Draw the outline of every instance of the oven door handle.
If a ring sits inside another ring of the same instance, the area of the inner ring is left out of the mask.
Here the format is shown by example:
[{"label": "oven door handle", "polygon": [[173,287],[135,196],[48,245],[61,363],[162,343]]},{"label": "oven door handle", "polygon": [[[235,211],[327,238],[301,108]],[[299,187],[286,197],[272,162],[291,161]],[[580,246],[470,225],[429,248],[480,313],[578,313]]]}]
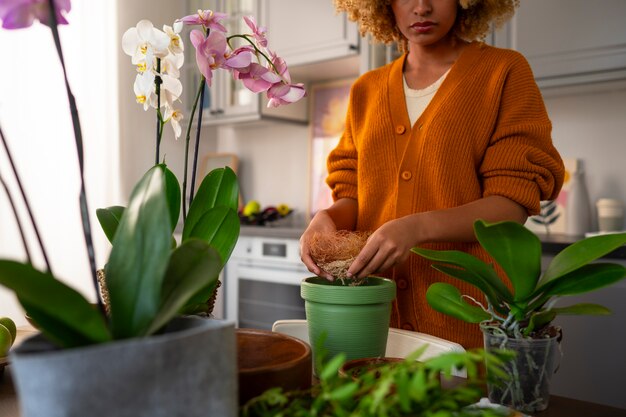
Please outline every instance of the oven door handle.
[{"label": "oven door handle", "polygon": [[237,278],[258,281],[270,282],[294,285],[300,285],[302,279],[311,276],[311,273],[305,270],[296,270],[292,268],[287,268],[275,266],[249,265],[239,264]]}]

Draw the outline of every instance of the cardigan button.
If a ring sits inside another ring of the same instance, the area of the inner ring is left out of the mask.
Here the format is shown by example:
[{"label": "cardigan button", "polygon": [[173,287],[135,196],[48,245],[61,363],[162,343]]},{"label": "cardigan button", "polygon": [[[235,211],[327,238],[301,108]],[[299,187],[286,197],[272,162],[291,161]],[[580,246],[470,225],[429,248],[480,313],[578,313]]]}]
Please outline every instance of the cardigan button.
[{"label": "cardigan button", "polygon": [[397,280],[397,287],[402,290],[406,289],[408,287],[408,283],[406,279],[399,279],[401,280]]},{"label": "cardigan button", "polygon": [[412,177],[412,175],[410,171],[403,171],[401,174],[401,178],[406,181],[410,180]]},{"label": "cardigan button", "polygon": [[414,329],[413,325],[409,323],[405,323],[400,327],[404,330],[413,331]]},{"label": "cardigan button", "polygon": [[405,133],[406,129],[405,126],[401,125],[397,125],[395,131],[396,129],[396,133],[401,135],[401,134]]}]

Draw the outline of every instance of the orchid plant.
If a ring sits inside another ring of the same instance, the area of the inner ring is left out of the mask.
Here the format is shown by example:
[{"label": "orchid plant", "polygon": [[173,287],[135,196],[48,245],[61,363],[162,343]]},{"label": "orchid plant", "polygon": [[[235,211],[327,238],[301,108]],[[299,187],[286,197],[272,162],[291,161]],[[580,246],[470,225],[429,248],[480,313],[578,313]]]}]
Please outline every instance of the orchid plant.
[{"label": "orchid plant", "polygon": [[[156,110],[157,123],[155,164],[159,164],[160,154],[159,150],[165,124],[171,123],[176,139],[183,133],[180,124],[184,113],[178,106],[182,92],[182,84],[179,79],[184,60],[184,44],[180,35],[183,25],[198,25],[202,28],[190,31],[190,40],[196,51],[196,61],[201,77],[186,131],[184,173],[182,196],[186,196],[188,163],[191,126],[198,104],[204,100],[205,85],[211,87],[214,70],[222,69],[231,72],[234,79],[241,81],[246,88],[255,93],[266,92],[269,99],[268,106],[274,107],[298,101],[306,94],[302,84],[292,84],[285,61],[267,48],[266,29],[258,26],[253,17],[243,17],[251,33],[226,35],[227,29],[220,23],[228,15],[210,10],[200,10],[195,14],[178,19],[170,26],[164,24],[162,32],[147,20],[142,20],[133,28],[127,29],[122,38],[122,47],[137,70],[134,86],[136,101],[146,110],[152,108]],[[183,219],[182,244],[189,239],[201,239],[209,243],[218,250],[224,265],[228,259],[236,243],[239,231],[239,218],[237,214],[238,188],[235,173],[228,167],[211,172],[201,183],[194,199],[194,189],[202,115],[202,107],[198,117],[192,174],[189,211],[186,206],[187,200],[182,197],[182,213]],[[177,224],[180,212],[181,192],[178,181],[173,173],[164,166],[172,233]],[[125,207],[114,206],[97,210],[99,222],[112,244]],[[182,311],[189,313],[210,313],[211,304],[210,300],[216,289],[214,284],[195,296]],[[233,48],[235,38],[246,41],[243,46]],[[178,243],[172,237],[173,247]]]},{"label": "orchid plant", "polygon": [[[220,22],[228,17],[226,14],[209,10],[198,10],[196,14],[186,16],[176,20],[172,26],[164,25],[163,31],[157,30],[149,20],[142,20],[133,28],[128,29],[123,36],[122,43],[124,52],[129,55],[138,72],[134,85],[136,100],[144,109],[155,108],[157,115],[156,153],[155,164],[159,163],[159,150],[165,124],[170,122],[177,140],[183,132],[180,123],[184,117],[183,112],[177,105],[182,94],[182,85],[179,78],[184,61],[184,44],[180,36],[184,24],[201,27],[190,32],[190,40],[195,49],[195,58],[201,77],[192,107],[186,132],[183,189],[183,195],[186,195],[190,133],[198,102],[204,102],[205,85],[211,88],[214,71],[221,69],[231,72],[234,79],[241,81],[246,88],[255,93],[265,92],[269,100],[268,108],[296,102],[305,96],[306,92],[302,84],[293,84],[285,61],[268,48],[267,29],[258,25],[252,15],[243,18],[251,33],[227,34],[227,28]],[[198,140],[201,129],[202,107],[198,118],[189,203],[193,201],[198,152]],[[186,202],[183,198],[183,219],[187,217]],[[243,40],[243,46],[234,47],[235,39]]]},{"label": "orchid plant", "polygon": [[[70,0],[5,0],[0,3],[0,16],[3,28],[16,29],[31,26],[36,19],[50,27],[63,71],[70,107],[80,171],[80,210],[92,277],[99,308],[95,309],[86,298],[54,276],[34,219],[30,216],[47,268],[43,271],[33,267],[15,203],[1,175],[0,182],[9,197],[22,238],[27,258],[26,263],[0,258],[0,284],[14,291],[23,307],[45,336],[62,348],[75,347],[134,337],[145,337],[160,331],[176,316],[190,309],[215,288],[218,276],[238,237],[239,223],[236,211],[239,195],[237,180],[232,170],[226,168],[213,171],[203,180],[187,214],[181,244],[172,241],[172,234],[180,213],[180,186],[174,174],[163,164],[159,164],[158,148],[155,167],[150,168],[134,188],[127,207],[114,207],[98,210],[98,219],[113,245],[105,270],[110,309],[107,315],[99,293],[83,173],[83,145],[78,110],[67,78],[57,24],[68,24],[65,17],[71,7]],[[201,24],[206,35],[202,39],[193,31],[192,41],[198,49],[197,58],[200,62],[204,82],[216,68],[225,68],[254,88],[272,95],[272,105],[284,104],[303,97],[304,91],[300,85],[292,85],[284,62],[272,54],[255,46],[233,51],[218,49],[212,42],[217,38],[220,44],[220,14],[204,10],[196,16],[181,19],[170,28],[165,27],[163,34],[145,20],[124,36],[123,47],[131,56],[139,71],[135,84],[135,95],[145,109],[153,107],[157,110],[157,144],[162,137],[164,125],[171,121],[176,136],[180,134],[179,124],[183,114],[175,107],[182,91],[178,77],[182,62],[183,45],[179,37],[181,23]],[[25,204],[30,214],[30,206],[7,142],[0,128],[0,136]],[[256,54],[270,58],[267,64],[274,76],[244,62]],[[263,32],[250,18],[253,33],[239,36],[252,40],[262,36]],[[201,85],[194,107],[205,88]]]}]

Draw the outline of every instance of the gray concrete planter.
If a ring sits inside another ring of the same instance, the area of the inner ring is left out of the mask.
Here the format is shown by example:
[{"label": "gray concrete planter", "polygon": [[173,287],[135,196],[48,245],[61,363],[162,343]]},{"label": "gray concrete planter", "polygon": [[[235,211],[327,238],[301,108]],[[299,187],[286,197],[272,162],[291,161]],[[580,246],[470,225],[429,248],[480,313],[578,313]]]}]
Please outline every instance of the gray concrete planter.
[{"label": "gray concrete planter", "polygon": [[12,370],[23,417],[175,417],[216,416],[233,417],[237,415],[237,384],[236,341],[233,323],[194,317],[176,319],[163,334],[141,339],[132,339],[74,349],[57,350],[41,335],[34,336],[15,349],[11,356]]}]

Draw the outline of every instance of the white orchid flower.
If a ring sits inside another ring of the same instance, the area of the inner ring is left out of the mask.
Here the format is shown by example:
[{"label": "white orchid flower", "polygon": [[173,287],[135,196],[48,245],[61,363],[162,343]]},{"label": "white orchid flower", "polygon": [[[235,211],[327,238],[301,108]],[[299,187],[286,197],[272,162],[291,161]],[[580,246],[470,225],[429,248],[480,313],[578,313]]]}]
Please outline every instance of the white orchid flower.
[{"label": "white orchid flower", "polygon": [[162,83],[160,87],[161,97],[161,105],[172,106],[175,101],[179,99],[182,94],[183,89],[182,84],[178,78],[166,74],[161,75]]},{"label": "white orchid flower", "polygon": [[163,26],[163,31],[169,36],[170,40],[168,47],[169,51],[173,54],[178,55],[183,54],[184,50],[184,44],[181,39],[179,34],[183,26],[183,22],[175,22],[173,27],[166,25]]},{"label": "white orchid flower", "polygon": [[168,54],[167,56],[161,59],[160,72],[162,74],[167,74],[173,77],[178,78],[180,77],[180,69],[184,63],[184,54]]},{"label": "white orchid flower", "polygon": [[183,113],[178,109],[176,109],[170,106],[166,106],[164,116],[165,122],[170,122],[176,139],[180,137],[182,130],[180,122],[184,117]]},{"label": "white orchid flower", "polygon": [[147,71],[141,74],[137,74],[134,85],[134,91],[136,98],[137,103],[143,104],[144,110],[148,110],[149,106],[155,107],[154,103],[156,99],[155,88],[155,75],[151,71]]},{"label": "white orchid flower", "polygon": [[170,43],[170,37],[163,32],[155,28],[151,22],[147,20],[141,20],[135,28],[128,29],[124,34],[122,40],[122,47],[125,53],[132,57],[132,63],[136,65],[143,61],[150,65],[153,61],[152,57],[163,58],[169,53],[168,47]]}]

